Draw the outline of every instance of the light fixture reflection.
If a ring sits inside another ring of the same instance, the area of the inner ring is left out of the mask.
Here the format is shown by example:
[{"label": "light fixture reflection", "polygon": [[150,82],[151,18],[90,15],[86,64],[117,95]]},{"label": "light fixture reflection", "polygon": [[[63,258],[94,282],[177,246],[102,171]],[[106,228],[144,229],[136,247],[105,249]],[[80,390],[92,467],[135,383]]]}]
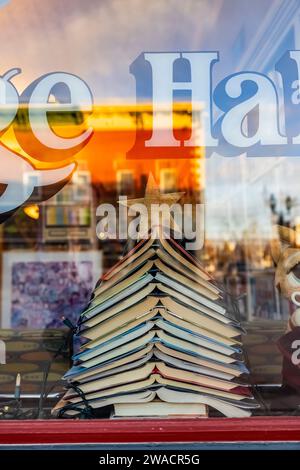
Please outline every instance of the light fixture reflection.
[{"label": "light fixture reflection", "polygon": [[37,220],[39,217],[39,207],[36,205],[29,205],[31,206],[27,206],[23,209],[26,215],[33,219]]}]

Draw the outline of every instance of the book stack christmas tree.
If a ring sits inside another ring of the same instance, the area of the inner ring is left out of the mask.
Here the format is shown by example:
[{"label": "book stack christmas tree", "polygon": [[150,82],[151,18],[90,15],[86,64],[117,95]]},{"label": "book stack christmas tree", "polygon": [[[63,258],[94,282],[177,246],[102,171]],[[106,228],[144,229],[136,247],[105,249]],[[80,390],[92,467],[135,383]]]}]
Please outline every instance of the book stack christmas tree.
[{"label": "book stack christmas tree", "polygon": [[147,238],[142,240],[102,278],[102,282],[96,286],[92,300],[82,314],[79,323],[79,333],[86,341],[73,359],[75,364],[64,376],[68,384],[66,393],[54,409],[54,414],[76,415],[87,406],[95,409],[113,404],[115,416],[131,416],[186,415],[207,416],[208,406],[229,417],[245,417],[251,415],[251,410],[257,406],[247,383],[248,371],[244,363],[240,340],[243,331],[232,306],[227,304],[225,293],[195,259],[173,238],[165,238],[163,225],[159,225]]}]

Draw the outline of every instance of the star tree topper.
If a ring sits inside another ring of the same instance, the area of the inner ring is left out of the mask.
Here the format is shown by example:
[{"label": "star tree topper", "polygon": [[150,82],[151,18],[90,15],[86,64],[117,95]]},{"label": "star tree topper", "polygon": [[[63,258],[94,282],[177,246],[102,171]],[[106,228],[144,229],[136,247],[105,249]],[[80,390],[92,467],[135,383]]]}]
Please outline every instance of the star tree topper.
[{"label": "star tree topper", "polygon": [[119,200],[118,203],[132,209],[134,213],[140,212],[139,229],[139,238],[142,238],[148,235],[150,228],[153,234],[154,229],[158,227],[170,229],[176,231],[180,231],[171,213],[172,205],[178,202],[185,192],[162,193],[152,174],[150,173],[147,183],[144,198],[131,199],[127,200]]}]

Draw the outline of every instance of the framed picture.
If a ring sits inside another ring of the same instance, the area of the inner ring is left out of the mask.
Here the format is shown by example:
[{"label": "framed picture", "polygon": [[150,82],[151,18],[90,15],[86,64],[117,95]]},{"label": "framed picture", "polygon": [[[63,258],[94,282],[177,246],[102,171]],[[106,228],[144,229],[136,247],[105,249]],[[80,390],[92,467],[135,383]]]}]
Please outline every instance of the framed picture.
[{"label": "framed picture", "polygon": [[102,267],[102,256],[100,251],[60,252],[8,251],[3,254],[2,277],[2,303],[1,328],[58,328],[63,326],[62,317],[68,318],[74,324],[88,302],[95,284],[101,275]]}]

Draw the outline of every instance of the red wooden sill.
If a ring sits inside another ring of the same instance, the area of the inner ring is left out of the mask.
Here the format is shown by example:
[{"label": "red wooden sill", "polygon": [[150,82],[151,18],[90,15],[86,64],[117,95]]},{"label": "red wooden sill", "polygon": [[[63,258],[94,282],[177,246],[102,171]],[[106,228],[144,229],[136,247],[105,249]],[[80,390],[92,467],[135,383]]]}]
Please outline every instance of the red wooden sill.
[{"label": "red wooden sill", "polygon": [[135,419],[127,420],[50,420],[0,421],[0,444],[44,444],[55,443],[59,444],[70,443],[144,443],[159,442],[163,443],[172,442],[277,442],[300,442],[300,417],[251,417],[253,418],[239,419],[218,418],[210,419],[147,419],[139,420]]}]

